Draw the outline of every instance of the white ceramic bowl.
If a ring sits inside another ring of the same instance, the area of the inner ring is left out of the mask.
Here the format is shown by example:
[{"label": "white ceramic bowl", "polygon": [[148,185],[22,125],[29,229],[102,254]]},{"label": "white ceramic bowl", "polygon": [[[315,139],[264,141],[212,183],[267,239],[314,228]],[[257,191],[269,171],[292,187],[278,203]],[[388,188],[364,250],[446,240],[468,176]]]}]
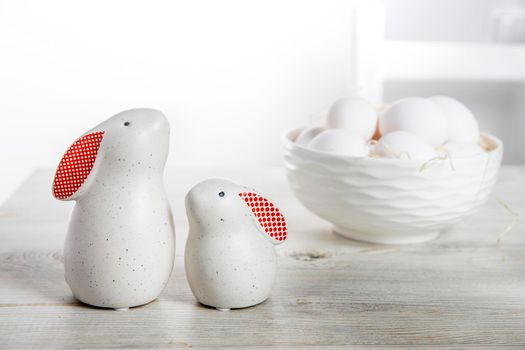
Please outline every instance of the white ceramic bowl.
[{"label": "white ceramic bowl", "polygon": [[295,129],[284,134],[285,153],[284,158],[289,182],[296,196],[303,205],[316,215],[332,223],[336,233],[346,237],[369,242],[388,244],[402,244],[423,242],[437,237],[440,231],[447,228],[473,213],[488,200],[489,195],[496,183],[503,153],[503,143],[495,137],[484,136],[484,142],[489,145],[490,151],[471,157],[452,160],[452,166],[448,160],[436,160],[428,163],[407,159],[363,158],[347,157],[324,153],[309,149],[294,142],[301,129]]}]

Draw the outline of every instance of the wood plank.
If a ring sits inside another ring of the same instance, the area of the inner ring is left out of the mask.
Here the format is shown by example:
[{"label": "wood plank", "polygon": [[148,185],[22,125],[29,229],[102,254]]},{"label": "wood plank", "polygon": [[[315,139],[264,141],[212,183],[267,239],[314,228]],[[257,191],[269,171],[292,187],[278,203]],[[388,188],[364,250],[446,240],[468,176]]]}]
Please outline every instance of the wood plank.
[{"label": "wood plank", "polygon": [[279,270],[275,288],[269,301],[253,308],[221,312],[197,305],[185,280],[182,254],[187,228],[183,208],[183,196],[193,183],[211,171],[203,169],[188,170],[179,177],[171,175],[182,171],[175,170],[167,177],[179,180],[167,182],[177,227],[177,255],[173,277],[158,301],[123,313],[87,307],[74,300],[63,278],[62,246],[71,204],[54,201],[49,194],[50,170],[36,171],[0,210],[0,348],[38,349],[72,348],[206,348],[217,347],[240,348],[276,346],[282,348],[340,348],[352,345],[357,348],[424,347],[470,348],[525,347],[525,245],[524,224],[519,221],[498,245],[497,236],[513,219],[494,199],[499,198],[517,212],[525,211],[525,167],[505,167],[492,201],[471,218],[426,244],[407,246],[380,246],[351,241],[332,234],[329,225],[311,215],[293,199],[280,169],[269,169],[252,178],[249,171],[214,171],[220,176],[227,176],[252,185],[271,195],[287,215],[290,228],[289,242],[278,247]]}]

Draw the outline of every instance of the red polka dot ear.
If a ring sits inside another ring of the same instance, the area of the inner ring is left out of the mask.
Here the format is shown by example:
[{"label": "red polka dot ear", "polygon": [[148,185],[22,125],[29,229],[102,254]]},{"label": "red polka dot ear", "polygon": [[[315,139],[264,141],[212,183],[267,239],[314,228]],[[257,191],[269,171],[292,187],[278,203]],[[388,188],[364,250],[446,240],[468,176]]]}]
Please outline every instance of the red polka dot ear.
[{"label": "red polka dot ear", "polygon": [[65,200],[72,196],[81,186],[87,178],[93,167],[103,136],[104,132],[95,132],[84,136],[77,140],[65,153],[60,162],[56,171],[53,186],[53,194],[58,199]]},{"label": "red polka dot ear", "polygon": [[285,219],[277,207],[267,199],[253,192],[243,192],[238,194],[251,209],[253,215],[258,221],[263,231],[273,240],[274,244],[282,243],[287,238],[287,229]]}]

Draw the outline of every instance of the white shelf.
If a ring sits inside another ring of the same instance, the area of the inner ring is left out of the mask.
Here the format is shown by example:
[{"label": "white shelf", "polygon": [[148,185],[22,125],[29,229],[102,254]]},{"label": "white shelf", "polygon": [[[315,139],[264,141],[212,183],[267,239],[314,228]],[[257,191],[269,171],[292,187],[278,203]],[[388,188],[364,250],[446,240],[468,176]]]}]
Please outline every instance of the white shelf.
[{"label": "white shelf", "polygon": [[463,81],[508,82],[525,82],[525,45],[521,45],[478,43],[452,43],[430,42],[386,41],[384,49],[384,81],[431,81],[440,80]]}]

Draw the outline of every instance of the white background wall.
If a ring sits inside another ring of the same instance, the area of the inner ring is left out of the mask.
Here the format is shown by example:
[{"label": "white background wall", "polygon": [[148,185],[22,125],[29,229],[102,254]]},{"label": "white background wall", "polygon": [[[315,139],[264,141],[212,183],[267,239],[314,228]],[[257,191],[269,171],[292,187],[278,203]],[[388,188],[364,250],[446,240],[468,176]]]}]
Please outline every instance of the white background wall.
[{"label": "white background wall", "polygon": [[525,9],[525,0],[385,0],[387,12],[386,23],[386,39],[424,41],[486,42],[491,41],[498,37],[499,30],[498,21],[502,19],[501,15],[511,12],[512,16],[503,17],[508,20],[513,19],[517,21],[521,20],[522,24],[516,23],[505,23],[518,25],[518,29],[523,30],[523,17],[522,13]]},{"label": "white background wall", "polygon": [[[75,138],[100,121],[124,109],[135,107],[155,107],[165,112],[172,124],[170,166],[243,164],[252,167],[280,163],[280,135],[284,129],[306,124],[319,118],[333,100],[343,95],[357,91],[381,97],[381,66],[371,62],[380,55],[374,41],[383,30],[380,8],[367,8],[357,20],[352,8],[355,1],[361,4],[380,3],[382,0],[243,0],[127,1],[123,0],[78,2],[62,0],[33,1],[29,0],[0,0],[0,204],[35,167],[54,167],[65,150]],[[386,0],[386,39],[422,41],[488,42],[493,39],[493,17],[496,10],[503,8],[525,9],[525,0]],[[477,113],[483,128],[503,137],[506,145],[506,162],[525,162],[525,156],[519,140],[525,125],[525,82],[417,81],[386,81],[384,97],[386,101],[412,95],[449,94],[463,101]],[[357,22],[371,34],[354,31]]]},{"label": "white background wall", "polygon": [[172,130],[170,165],[243,164],[248,167],[280,162],[280,134],[285,129],[305,124],[314,119],[335,99],[353,89],[352,48],[353,23],[352,2],[345,0],[287,0],[245,1],[241,0],[143,1],[11,1],[0,1],[0,194],[0,202],[35,167],[55,167],[64,151],[76,137],[102,120],[124,109],[136,107],[153,107],[162,110],[170,119]]}]

